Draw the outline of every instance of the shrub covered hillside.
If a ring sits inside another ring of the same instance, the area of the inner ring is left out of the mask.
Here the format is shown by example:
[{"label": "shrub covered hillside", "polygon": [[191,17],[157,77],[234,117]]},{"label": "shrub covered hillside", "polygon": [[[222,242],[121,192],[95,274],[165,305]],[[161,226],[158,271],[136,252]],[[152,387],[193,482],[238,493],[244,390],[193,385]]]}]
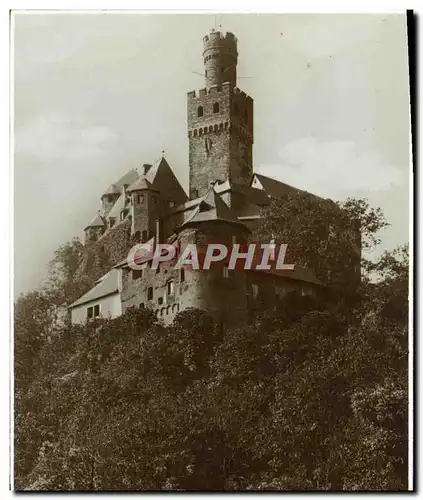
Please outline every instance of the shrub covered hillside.
[{"label": "shrub covered hillside", "polygon": [[289,294],[273,310],[259,312],[253,322],[225,331],[201,310],[186,310],[178,315],[173,325],[163,327],[149,310],[131,310],[116,320],[105,320],[77,327],[56,320],[57,306],[73,273],[62,272],[69,263],[76,267],[72,244],[65,253],[66,262],[57,257],[56,279],[49,291],[32,292],[20,298],[15,305],[15,489],[27,490],[407,490],[408,320],[408,251],[404,246],[367,267],[379,280],[364,280],[352,300],[335,300],[334,295],[316,299]]}]

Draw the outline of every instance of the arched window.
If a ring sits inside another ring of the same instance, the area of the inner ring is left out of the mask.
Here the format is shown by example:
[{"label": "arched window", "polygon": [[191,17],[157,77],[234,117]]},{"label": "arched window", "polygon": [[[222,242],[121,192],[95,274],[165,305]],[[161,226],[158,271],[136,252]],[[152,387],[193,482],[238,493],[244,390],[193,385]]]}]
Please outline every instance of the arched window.
[{"label": "arched window", "polygon": [[136,231],[134,235],[135,241],[138,243],[140,243],[141,239],[141,235],[140,231]]},{"label": "arched window", "polygon": [[170,311],[170,306],[167,306],[166,310],[166,314],[168,315]]},{"label": "arched window", "polygon": [[203,129],[201,127],[199,130],[199,135],[200,137],[203,133]]},{"label": "arched window", "polygon": [[213,104],[213,113],[218,113],[219,111],[219,103],[217,102]]},{"label": "arched window", "polygon": [[203,115],[203,107],[201,106],[199,106],[197,110],[197,115],[198,117],[202,117]]},{"label": "arched window", "polygon": [[147,230],[143,230],[142,232],[142,236],[141,240],[143,243],[147,241],[147,234],[148,236]]}]

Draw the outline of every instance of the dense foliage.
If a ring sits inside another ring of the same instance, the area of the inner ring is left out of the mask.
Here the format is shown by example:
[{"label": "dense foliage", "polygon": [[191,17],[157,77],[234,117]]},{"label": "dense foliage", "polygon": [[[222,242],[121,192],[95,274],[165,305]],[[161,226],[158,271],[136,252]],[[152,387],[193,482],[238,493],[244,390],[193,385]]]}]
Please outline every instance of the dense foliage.
[{"label": "dense foliage", "polygon": [[[76,327],[53,319],[54,314],[46,294],[35,292],[19,298],[15,310],[15,488],[29,490],[402,490],[407,489],[408,319],[408,250],[404,247],[385,255],[370,270],[381,278],[376,284],[364,280],[353,304],[339,300],[288,295],[271,311],[261,311],[252,323],[224,331],[204,312],[192,309],[180,313],[172,325],[164,328],[149,310],[131,310],[119,318]],[[72,252],[61,252],[57,259],[65,258],[73,266]],[[57,282],[64,283],[73,275],[65,273]]]}]

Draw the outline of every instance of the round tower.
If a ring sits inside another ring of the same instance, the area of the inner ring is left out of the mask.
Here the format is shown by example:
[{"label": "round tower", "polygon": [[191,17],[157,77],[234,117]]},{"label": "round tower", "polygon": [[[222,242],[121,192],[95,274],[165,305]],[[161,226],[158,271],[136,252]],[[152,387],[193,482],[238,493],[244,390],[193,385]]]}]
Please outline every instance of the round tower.
[{"label": "round tower", "polygon": [[205,73],[206,87],[208,88],[213,85],[220,85],[225,82],[229,82],[236,87],[236,71],[238,54],[237,51],[237,40],[233,33],[228,32],[225,34],[219,31],[211,30],[210,34],[206,35],[203,39],[203,43],[204,49],[203,54],[205,69]]}]

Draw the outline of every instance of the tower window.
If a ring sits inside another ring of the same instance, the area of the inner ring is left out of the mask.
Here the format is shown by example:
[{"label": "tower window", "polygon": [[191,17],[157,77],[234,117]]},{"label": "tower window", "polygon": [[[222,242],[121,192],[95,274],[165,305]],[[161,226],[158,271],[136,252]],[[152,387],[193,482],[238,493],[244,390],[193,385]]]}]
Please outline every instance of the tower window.
[{"label": "tower window", "polygon": [[174,283],[171,279],[171,281],[168,281],[167,286],[167,293],[168,295],[172,295],[174,292]]},{"label": "tower window", "polygon": [[202,117],[203,115],[203,107],[201,106],[199,106],[197,111],[197,115],[198,117]]},{"label": "tower window", "polygon": [[147,294],[147,298],[148,300],[152,300],[153,298],[153,289],[154,288],[150,287],[149,286]]},{"label": "tower window", "polygon": [[132,279],[135,280],[143,277],[142,276],[143,271],[141,270],[134,270],[136,269],[132,270]]},{"label": "tower window", "polygon": [[138,196],[137,194],[137,203],[140,204],[144,203],[144,196],[143,194],[139,194]]},{"label": "tower window", "polygon": [[168,203],[170,208],[173,208],[175,206],[175,202],[171,200],[170,199]]},{"label": "tower window", "polygon": [[213,113],[218,113],[220,108],[219,107],[219,103],[217,102],[213,104]]},{"label": "tower window", "polygon": [[154,205],[157,201],[157,200],[156,196],[152,196],[152,202]]}]

